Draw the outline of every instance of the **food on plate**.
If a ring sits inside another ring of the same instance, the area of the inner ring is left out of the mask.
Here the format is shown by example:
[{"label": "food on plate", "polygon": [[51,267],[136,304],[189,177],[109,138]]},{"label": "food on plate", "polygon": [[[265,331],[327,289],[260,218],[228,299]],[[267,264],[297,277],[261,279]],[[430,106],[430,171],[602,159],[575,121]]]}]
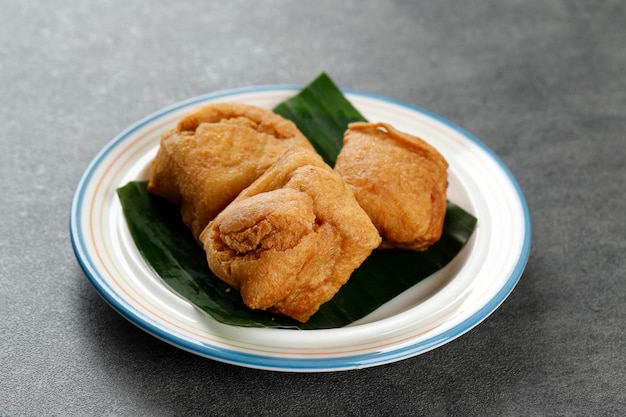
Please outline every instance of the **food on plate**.
[{"label": "food on plate", "polygon": [[447,162],[434,148],[419,138],[399,131],[384,123],[351,123],[344,134],[343,147],[337,158],[334,170],[324,162],[295,124],[270,111],[256,106],[233,103],[213,103],[201,107],[182,117],[177,126],[162,137],[160,147],[152,164],[148,191],[179,205],[183,220],[205,252],[210,269],[221,279],[239,291],[245,304],[252,309],[268,310],[306,322],[324,303],[332,298],[374,249],[395,247],[423,251],[440,238],[446,212]]},{"label": "food on plate", "polygon": [[260,176],[279,158],[292,149],[305,149],[313,153],[314,148],[293,123],[270,111],[256,106],[234,103],[216,103],[203,106],[181,118],[177,126],[162,137],[159,150],[152,164],[148,191],[175,204],[180,204],[183,221],[191,230],[196,239],[209,222],[243,190]]},{"label": "food on plate", "polygon": [[220,278],[239,290],[246,305],[255,309],[271,310],[305,322],[348,281],[352,273],[381,242],[378,232],[343,180],[316,155],[305,151],[295,150],[284,155],[258,179],[248,187],[210,223],[200,236],[211,269]]},{"label": "food on plate", "polygon": [[400,248],[422,251],[438,241],[441,235],[447,206],[446,193],[448,182],[447,173],[448,163],[434,147],[417,137],[397,130],[388,124],[359,122],[349,124],[348,129],[345,133],[343,146],[337,158],[334,168],[351,187],[359,203],[369,216],[383,238],[382,248]]}]

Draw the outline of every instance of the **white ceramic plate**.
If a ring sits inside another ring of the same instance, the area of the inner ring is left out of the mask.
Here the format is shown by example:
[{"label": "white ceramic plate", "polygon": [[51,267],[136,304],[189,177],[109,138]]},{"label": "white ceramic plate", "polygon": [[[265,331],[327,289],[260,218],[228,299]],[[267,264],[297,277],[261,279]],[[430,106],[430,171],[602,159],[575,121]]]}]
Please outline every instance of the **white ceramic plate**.
[{"label": "white ceramic plate", "polygon": [[483,143],[457,126],[425,110],[388,98],[346,90],[346,96],[368,120],[388,122],[397,128],[421,137],[436,147],[450,163],[448,198],[478,218],[478,226],[470,241],[450,265],[389,302],[368,316],[344,328],[317,330],[297,330],[233,327],[216,322],[167,289],[147,265],[134,245],[123,216],[116,189],[132,180],[147,179],[149,165],[157,150],[161,135],[176,124],[179,118],[196,106],[209,102],[234,101],[270,108],[298,92],[301,86],[267,86],[225,91],[197,97],[165,108],[134,124],[111,141],[92,161],[79,183],[71,208],[71,237],[77,259],[95,288],[114,309],[145,331],[179,348],[220,361],[248,367],[285,371],[314,372],[362,368],[393,362],[423,353],[450,341],[470,330],[495,310],[511,292],[522,273],[529,255],[531,236],[530,217],[522,192],[508,169]]}]

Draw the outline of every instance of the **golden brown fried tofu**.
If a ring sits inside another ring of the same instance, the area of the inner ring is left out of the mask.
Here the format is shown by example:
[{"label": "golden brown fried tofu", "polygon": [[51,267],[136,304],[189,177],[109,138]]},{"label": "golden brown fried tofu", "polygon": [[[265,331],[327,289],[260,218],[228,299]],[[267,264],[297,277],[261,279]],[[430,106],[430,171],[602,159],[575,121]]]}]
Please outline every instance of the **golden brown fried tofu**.
[{"label": "golden brown fried tofu", "polygon": [[344,145],[338,157],[334,168],[351,187],[359,203],[367,213],[383,238],[382,248],[394,247],[422,251],[438,241],[441,236],[447,206],[446,193],[448,182],[447,173],[448,163],[436,149],[418,137],[399,131],[384,123],[359,123],[351,123],[344,135]]},{"label": "golden brown fried tofu", "polygon": [[316,155],[303,151],[294,151],[284,155],[256,181],[248,187],[209,224],[200,236],[212,271],[223,280],[239,290],[246,305],[254,309],[270,310],[305,322],[348,281],[351,274],[381,242],[378,232],[343,180]]},{"label": "golden brown fried tofu", "polygon": [[192,231],[196,239],[207,224],[243,190],[260,176],[280,157],[294,148],[301,148],[314,153],[314,149],[293,123],[268,110],[254,106],[235,103],[215,103],[201,107],[183,117],[176,128],[164,135],[157,155],[151,166],[151,174],[148,191],[181,206],[181,213],[184,222]]}]

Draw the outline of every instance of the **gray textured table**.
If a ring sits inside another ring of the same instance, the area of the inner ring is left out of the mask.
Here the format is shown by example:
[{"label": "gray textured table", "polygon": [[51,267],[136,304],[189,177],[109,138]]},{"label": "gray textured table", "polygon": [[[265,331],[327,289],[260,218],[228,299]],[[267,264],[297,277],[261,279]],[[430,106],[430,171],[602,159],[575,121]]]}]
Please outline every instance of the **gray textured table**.
[{"label": "gray textured table", "polygon": [[[592,3],[583,1],[473,1],[228,2],[123,0],[94,2],[40,1],[2,2],[0,25],[0,415],[261,415],[617,415],[626,411],[626,234],[624,186],[626,167],[626,3],[620,0]],[[316,374],[279,373],[241,368],[196,356],[163,343],[137,328],[111,309],[91,286],[74,257],[68,233],[70,203],[78,181],[90,160],[112,137],[141,117],[182,99],[217,90],[254,85],[305,83],[325,70],[343,87],[385,95],[431,110],[471,131],[499,155],[517,178],[527,198],[533,221],[533,245],[526,271],[510,297],[491,317],[461,338],[425,354],[393,364],[363,370]]]}]

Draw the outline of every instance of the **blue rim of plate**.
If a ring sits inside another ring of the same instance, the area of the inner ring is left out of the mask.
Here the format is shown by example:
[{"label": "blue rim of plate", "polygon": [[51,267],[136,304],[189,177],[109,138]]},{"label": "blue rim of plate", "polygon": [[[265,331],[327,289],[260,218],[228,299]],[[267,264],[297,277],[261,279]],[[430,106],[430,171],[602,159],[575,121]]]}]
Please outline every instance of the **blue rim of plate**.
[{"label": "blue rim of plate", "polygon": [[243,93],[254,93],[277,90],[291,90],[295,93],[303,89],[302,85],[268,85],[224,90],[198,96],[172,104],[153,113],[134,123],[111,140],[92,160],[79,181],[72,201],[70,215],[70,233],[72,246],[79,264],[95,289],[110,306],[129,321],[148,333],[172,345],[195,354],[223,362],[257,369],[300,372],[321,372],[357,369],[386,364],[416,356],[441,346],[461,336],[481,323],[503,303],[517,284],[526,266],[530,253],[532,228],[528,206],[520,186],[508,168],[495,153],[480,140],[456,124],[426,109],[388,97],[356,90],[342,89],[343,93],[394,104],[425,115],[437,120],[473,142],[485,151],[501,168],[515,189],[524,219],[524,238],[517,262],[502,288],[476,312],[448,330],[427,339],[393,350],[348,356],[325,358],[302,358],[265,356],[236,351],[192,340],[156,322],[118,296],[95,266],[84,242],[84,237],[79,226],[81,219],[80,210],[84,202],[84,191],[93,176],[94,171],[105,157],[131,134],[150,122],[178,109],[206,101]]}]

